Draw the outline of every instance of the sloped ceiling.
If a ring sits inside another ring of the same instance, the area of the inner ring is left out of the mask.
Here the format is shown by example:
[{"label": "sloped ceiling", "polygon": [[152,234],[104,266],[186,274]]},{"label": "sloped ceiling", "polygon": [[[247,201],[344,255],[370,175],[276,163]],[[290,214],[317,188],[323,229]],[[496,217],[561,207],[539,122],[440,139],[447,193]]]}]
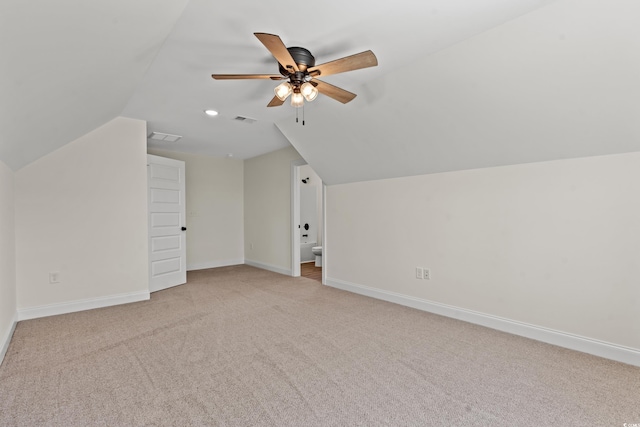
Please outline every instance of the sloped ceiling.
[{"label": "sloped ceiling", "polygon": [[[294,6],[249,0],[226,2],[215,0],[100,0],[94,1],[72,0],[6,0],[0,3],[1,90],[0,103],[0,159],[16,170],[120,115],[148,121],[148,130],[183,135],[183,139],[171,146],[155,145],[163,149],[220,156],[231,154],[237,158],[249,158],[290,144],[273,123],[292,119],[295,111],[288,105],[277,108],[265,108],[274,90],[272,81],[213,81],[210,73],[277,73],[276,61],[251,33],[258,31],[279,34],[287,45],[301,45],[311,50],[320,63],[372,48],[381,66],[328,77],[326,81],[357,93],[360,99],[377,102],[357,87],[387,75],[411,85],[429,71],[414,68],[423,58],[554,1],[550,0],[401,0],[390,2],[327,0],[321,3],[300,2]],[[345,106],[322,96],[306,109],[310,122],[323,114],[347,115],[362,103]],[[252,126],[232,120],[237,115],[258,119]],[[222,113],[213,120],[202,113],[208,107]],[[391,117],[390,126],[398,120]]]},{"label": "sloped ceiling", "polygon": [[[327,0],[320,5],[302,2],[294,8],[255,0],[189,0],[86,1],[6,0],[0,3],[0,159],[15,170],[121,115],[148,121],[148,130],[183,135],[176,145],[148,144],[167,150],[247,159],[292,144],[328,184],[639,150],[640,4],[634,0],[403,0],[391,2]],[[305,106],[305,126],[295,122],[295,110],[287,104],[277,108],[266,108],[274,86],[272,81],[213,81],[210,73],[276,73],[276,62],[252,33],[258,31],[279,34],[286,44],[308,47],[320,63],[369,49],[376,53],[380,66],[327,77],[325,81],[359,94],[355,100],[345,105],[323,96]],[[222,114],[212,120],[202,113],[205,108],[215,108]],[[251,126],[232,119],[239,115],[257,119]]]},{"label": "sloped ceiling", "polygon": [[289,119],[278,120],[277,126],[326,183],[331,184],[577,157],[640,151],[640,3],[632,0],[565,0],[552,4],[416,61],[411,72],[386,74],[356,89],[362,95],[344,108],[333,108],[325,104],[307,110],[305,127]]},{"label": "sloped ceiling", "polygon": [[[220,156],[232,155],[236,158],[248,158],[288,146],[288,142],[273,124],[276,120],[293,117],[295,110],[287,103],[279,108],[265,108],[273,96],[273,88],[278,84],[268,80],[213,81],[211,73],[278,73],[277,62],[252,33],[259,32],[278,34],[287,46],[303,46],[312,51],[318,64],[370,49],[378,56],[380,66],[327,77],[326,82],[351,90],[363,83],[396,70],[405,70],[410,74],[416,59],[444,48],[548,3],[543,0],[399,0],[392,2],[361,0],[326,0],[321,3],[299,2],[294,6],[253,0],[237,0],[230,2],[191,0],[184,13],[124,111],[125,116],[148,120],[149,130],[181,135],[182,139],[177,144],[149,141],[149,147]],[[339,112],[345,106],[321,95],[309,108],[324,105]],[[205,116],[202,111],[209,108],[219,111],[220,115],[213,119]],[[238,115],[255,119],[255,123],[249,125],[234,120]]]},{"label": "sloped ceiling", "polygon": [[187,0],[120,0],[98,1],[72,0],[2,0],[0,7],[0,159],[15,170],[81,136],[120,115],[186,5]]}]

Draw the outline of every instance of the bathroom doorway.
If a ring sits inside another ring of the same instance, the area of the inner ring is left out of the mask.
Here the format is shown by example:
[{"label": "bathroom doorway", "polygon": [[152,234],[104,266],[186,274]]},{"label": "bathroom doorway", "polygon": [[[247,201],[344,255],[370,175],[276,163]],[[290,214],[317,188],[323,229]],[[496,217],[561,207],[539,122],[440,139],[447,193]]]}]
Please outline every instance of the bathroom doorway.
[{"label": "bathroom doorway", "polygon": [[322,267],[316,267],[314,262],[301,262],[301,277],[305,277],[311,279],[322,282]]},{"label": "bathroom doorway", "polygon": [[323,244],[324,240],[324,185],[317,173],[301,159],[292,163],[292,216],[292,242],[291,246],[292,258],[292,277],[302,276],[323,282],[323,261],[325,257]]}]

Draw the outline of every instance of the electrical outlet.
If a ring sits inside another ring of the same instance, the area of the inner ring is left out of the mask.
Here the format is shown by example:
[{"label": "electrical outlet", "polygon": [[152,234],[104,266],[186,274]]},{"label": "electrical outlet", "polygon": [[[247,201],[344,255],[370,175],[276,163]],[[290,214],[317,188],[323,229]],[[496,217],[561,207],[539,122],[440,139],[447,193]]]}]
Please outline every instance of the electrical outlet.
[{"label": "electrical outlet", "polygon": [[426,268],[423,268],[423,278],[426,280],[430,280],[431,278],[430,269]]},{"label": "electrical outlet", "polygon": [[422,267],[416,267],[416,278],[419,279],[423,279],[423,276],[424,272]]},{"label": "electrical outlet", "polygon": [[253,250],[254,246],[253,243],[250,243],[250,250]]},{"label": "electrical outlet", "polygon": [[49,283],[51,284],[55,284],[60,282],[60,273],[58,272],[50,272],[49,275]]}]

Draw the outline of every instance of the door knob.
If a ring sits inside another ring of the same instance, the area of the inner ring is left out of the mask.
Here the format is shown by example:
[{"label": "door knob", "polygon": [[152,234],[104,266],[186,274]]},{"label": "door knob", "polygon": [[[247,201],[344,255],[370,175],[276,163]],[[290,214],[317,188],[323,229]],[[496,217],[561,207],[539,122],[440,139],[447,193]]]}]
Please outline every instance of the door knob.
[{"label": "door knob", "polygon": [[187,229],[187,228],[183,226],[182,228],[181,226],[181,230],[183,231],[186,231]]}]

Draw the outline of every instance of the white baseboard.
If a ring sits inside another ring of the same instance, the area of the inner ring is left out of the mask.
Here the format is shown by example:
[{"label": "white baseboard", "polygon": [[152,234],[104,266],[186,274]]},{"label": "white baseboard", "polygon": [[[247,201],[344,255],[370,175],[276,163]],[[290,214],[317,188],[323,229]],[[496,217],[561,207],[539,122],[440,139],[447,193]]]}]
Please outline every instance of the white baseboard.
[{"label": "white baseboard", "polygon": [[206,269],[237,265],[241,265],[245,263],[244,257],[238,259],[226,260],[214,261],[203,263],[196,263],[187,265],[187,271],[201,270]]},{"label": "white baseboard", "polygon": [[336,279],[326,278],[326,284],[336,288],[417,309],[483,326],[566,348],[629,364],[640,367],[640,349],[635,349],[551,329],[512,320],[426,300],[389,291],[373,288]]},{"label": "white baseboard", "polygon": [[17,311],[19,321],[32,319],[49,316],[69,313],[123,304],[134,302],[142,301],[151,299],[149,291],[135,292],[81,300],[46,305],[26,308],[19,308]]},{"label": "white baseboard", "polygon": [[270,271],[285,275],[292,276],[292,272],[291,269],[288,269],[262,262],[245,259],[244,264],[259,268]]},{"label": "white baseboard", "polygon": [[7,351],[18,321],[18,316],[15,312],[13,318],[11,322],[11,326],[8,329],[4,334],[0,336],[0,366],[3,361]]}]

